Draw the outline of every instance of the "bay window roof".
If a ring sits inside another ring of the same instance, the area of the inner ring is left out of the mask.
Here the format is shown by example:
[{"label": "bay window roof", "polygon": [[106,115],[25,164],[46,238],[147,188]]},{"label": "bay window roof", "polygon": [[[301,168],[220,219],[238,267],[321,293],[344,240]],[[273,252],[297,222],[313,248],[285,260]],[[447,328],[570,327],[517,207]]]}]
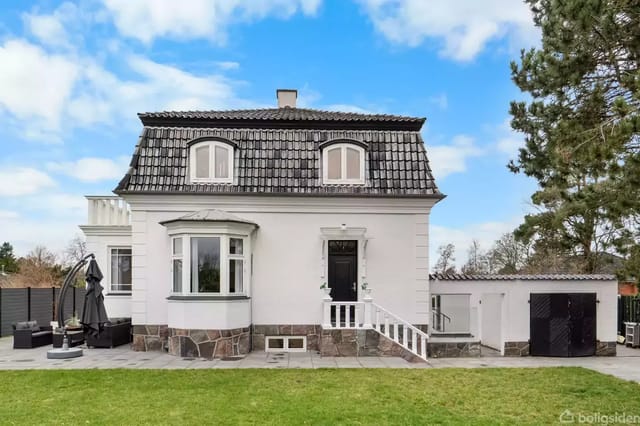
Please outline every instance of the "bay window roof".
[{"label": "bay window roof", "polygon": [[256,223],[242,218],[222,210],[216,209],[205,209],[203,210],[197,211],[172,219],[159,222],[162,225],[166,225],[178,222],[224,222],[239,223],[251,225],[258,227]]}]

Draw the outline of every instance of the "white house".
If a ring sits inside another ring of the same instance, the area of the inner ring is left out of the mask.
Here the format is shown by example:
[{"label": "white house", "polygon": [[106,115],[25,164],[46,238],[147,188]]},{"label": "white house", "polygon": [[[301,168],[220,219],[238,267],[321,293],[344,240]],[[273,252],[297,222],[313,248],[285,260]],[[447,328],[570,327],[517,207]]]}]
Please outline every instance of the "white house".
[{"label": "white house", "polygon": [[[89,224],[82,226],[89,248],[101,265],[107,265],[105,304],[110,315],[132,317],[135,350],[163,350],[182,356],[223,357],[244,354],[251,350],[320,350],[326,354],[402,353],[400,346],[419,357],[426,356],[426,328],[429,321],[428,271],[428,221],[431,208],[443,198],[434,181],[420,133],[425,118],[333,112],[296,108],[296,90],[278,90],[278,108],[234,111],[170,112],[139,114],[144,127],[134,151],[130,168],[115,190],[117,197],[89,197]],[[392,337],[395,330],[397,343],[378,338],[378,332],[355,333],[354,328],[386,329]],[[326,296],[323,286],[332,289]]]},{"label": "white house", "polygon": [[[383,354],[425,359],[428,351],[439,351],[439,346],[427,347],[428,324],[444,319],[441,304],[432,314],[428,272],[429,216],[432,207],[443,198],[434,181],[420,131],[425,118],[333,112],[296,108],[296,90],[278,90],[278,108],[254,110],[144,113],[139,115],[144,127],[133,154],[129,170],[114,191],[117,197],[89,196],[89,222],[82,226],[90,250],[105,270],[106,307],[111,317],[132,317],[134,350],[166,350],[178,356],[223,357],[242,355],[252,350],[300,351],[317,350],[326,355],[356,355]],[[437,338],[460,339],[456,344],[479,343],[480,333],[461,324],[473,324],[473,303],[453,299],[462,317],[455,320],[462,331]],[[501,352],[510,338],[506,330],[496,342]],[[463,294],[471,283],[467,281],[450,287]],[[508,293],[507,289],[491,289],[495,293]],[[616,339],[606,334],[607,342]]]}]

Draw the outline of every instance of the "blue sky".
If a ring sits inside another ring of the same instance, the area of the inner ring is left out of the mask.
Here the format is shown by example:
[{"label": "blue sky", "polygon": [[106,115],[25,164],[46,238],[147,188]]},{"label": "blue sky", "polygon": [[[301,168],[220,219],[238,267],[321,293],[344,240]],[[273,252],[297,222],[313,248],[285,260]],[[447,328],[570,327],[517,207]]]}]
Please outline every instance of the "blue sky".
[{"label": "blue sky", "polygon": [[525,5],[515,0],[453,0],[449,2],[422,0],[370,0],[352,1],[306,0],[222,1],[116,0],[67,2],[7,0],[0,5],[0,238],[11,242],[22,255],[39,243],[59,251],[79,232],[77,225],[86,221],[85,195],[109,194],[123,174],[141,129],[136,112],[172,109],[221,109],[275,106],[276,88],[298,88],[300,107],[427,116],[423,135],[438,185],[448,197],[434,208],[431,219],[431,253],[442,243],[456,243],[458,264],[464,261],[470,240],[476,237],[486,249],[502,233],[512,230],[531,209],[528,200],[536,184],[527,178],[509,173],[505,165],[522,143],[522,137],[509,130],[508,102],[523,97],[510,80],[509,61],[517,57],[519,49],[537,44],[539,37]]}]

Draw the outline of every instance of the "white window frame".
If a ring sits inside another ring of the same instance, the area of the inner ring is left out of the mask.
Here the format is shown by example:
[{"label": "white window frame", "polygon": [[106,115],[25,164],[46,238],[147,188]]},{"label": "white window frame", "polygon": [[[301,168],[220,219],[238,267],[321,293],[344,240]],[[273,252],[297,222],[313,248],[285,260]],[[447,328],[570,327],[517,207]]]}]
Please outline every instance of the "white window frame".
[{"label": "white window frame", "polygon": [[[323,162],[323,184],[338,184],[361,185],[365,184],[365,150],[361,147],[355,144],[347,143],[336,143],[323,148],[322,154]],[[360,178],[356,179],[347,179],[347,149],[352,149],[359,152],[360,158]],[[341,153],[341,175],[340,179],[328,179],[328,173],[329,169],[328,152],[335,149],[340,149]]]},{"label": "white window frame", "polygon": [[[124,249],[131,250],[130,258],[130,262],[131,274],[132,278],[130,284],[132,288],[133,280],[133,257],[132,246],[120,245],[122,246],[107,246],[107,255],[109,264],[108,271],[108,294],[131,294],[132,290],[114,290],[112,286],[113,286],[112,277],[112,250],[120,250]],[[115,284],[124,285],[121,283],[117,283]]]},{"label": "white window frame", "polygon": [[[189,157],[190,181],[193,183],[233,183],[234,177],[234,147],[230,144],[218,141],[204,141],[192,144],[189,149]],[[209,150],[209,176],[205,178],[200,177],[196,177],[196,149],[204,147],[207,146]],[[215,147],[221,147],[227,150],[228,171],[229,173],[227,177],[221,178],[215,178]]]},{"label": "white window frame", "polygon": [[[184,258],[184,251],[183,236],[175,236],[171,238],[171,291],[176,294],[181,294],[184,290],[185,283],[184,282],[184,273],[181,274],[181,292],[175,292],[174,273],[174,268],[175,260],[179,260],[182,261],[182,271],[184,272],[185,267]],[[180,239],[181,254],[174,253],[174,245],[176,240]]]},{"label": "white window frame", "polygon": [[[265,352],[307,352],[307,336],[265,336]],[[303,339],[303,344],[302,348],[289,348],[289,339]],[[269,345],[270,340],[283,340],[283,348],[270,348]]]},{"label": "white window frame", "polygon": [[[170,275],[171,294],[177,296],[249,296],[250,275],[248,257],[251,248],[249,235],[245,235],[232,233],[182,233],[171,235],[171,243],[170,247],[171,255],[173,252],[173,240],[176,238],[182,238],[182,258],[183,262],[182,271],[182,292],[177,292],[173,291],[173,256],[171,256]],[[192,266],[191,241],[192,238],[220,238],[220,292],[191,292],[191,270]],[[243,259],[243,269],[242,292],[230,292],[229,273],[229,259]],[[230,238],[243,239],[243,255],[230,254]]]}]

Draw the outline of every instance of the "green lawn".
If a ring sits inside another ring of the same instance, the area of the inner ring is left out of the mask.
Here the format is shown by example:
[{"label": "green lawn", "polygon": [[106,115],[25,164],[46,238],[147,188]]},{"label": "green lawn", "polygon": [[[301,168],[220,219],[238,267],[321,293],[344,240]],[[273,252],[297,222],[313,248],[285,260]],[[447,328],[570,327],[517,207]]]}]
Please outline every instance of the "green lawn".
[{"label": "green lawn", "polygon": [[123,425],[156,424],[422,424],[434,423],[457,424],[479,423],[483,424],[514,423],[544,424],[555,423],[566,408],[575,413],[615,413],[640,414],[640,385],[624,381],[581,368],[545,368],[541,369],[440,369],[418,370],[369,369],[339,370],[65,370],[43,371],[0,371],[0,424],[114,424]]}]

